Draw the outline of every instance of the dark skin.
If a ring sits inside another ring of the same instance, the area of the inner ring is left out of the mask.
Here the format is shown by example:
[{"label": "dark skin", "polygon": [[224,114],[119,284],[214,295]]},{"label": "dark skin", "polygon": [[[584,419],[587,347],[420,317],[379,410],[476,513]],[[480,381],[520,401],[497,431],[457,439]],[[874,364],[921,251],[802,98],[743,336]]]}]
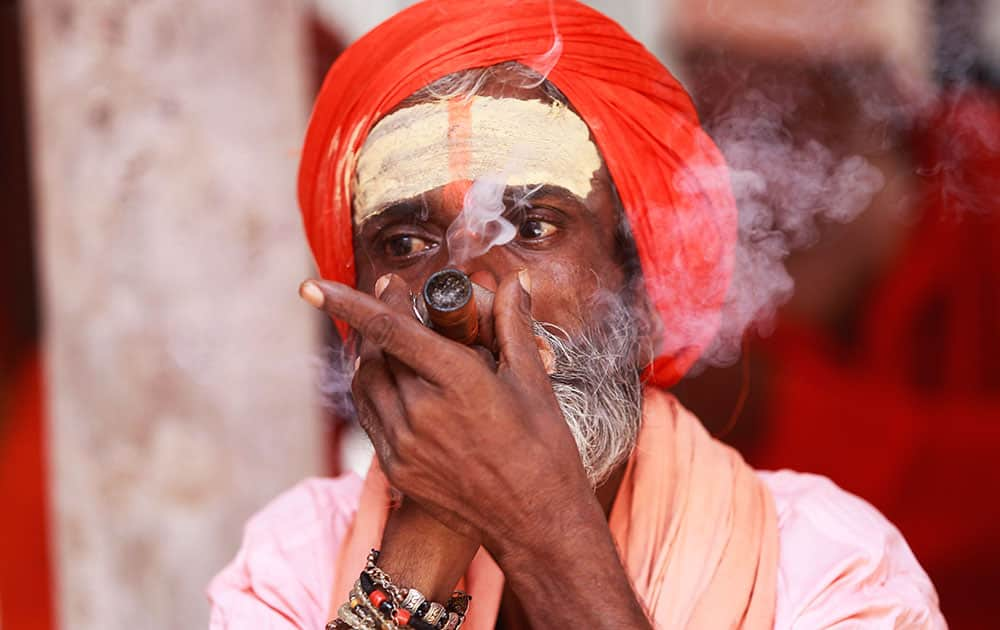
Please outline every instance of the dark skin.
[{"label": "dark skin", "polygon": [[[593,175],[591,193],[583,200],[555,186],[537,191],[528,207],[509,215],[519,230],[514,241],[459,266],[479,284],[495,292],[491,310],[487,306],[479,350],[449,341],[414,320],[409,295],[419,292],[427,277],[450,263],[445,232],[461,210],[461,197],[438,188],[367,221],[355,233],[358,291],[337,283],[314,281],[303,284],[302,296],[334,317],[347,322],[363,339],[353,390],[361,424],[371,438],[382,467],[391,483],[406,496],[402,506],[391,513],[382,541],[380,565],[401,584],[417,586],[432,599],[444,601],[481,544],[504,571],[508,583],[501,610],[502,627],[652,628],[622,568],[606,521],[621,476],[620,469],[595,494],[581,463],[578,451],[557,404],[531,328],[532,319],[554,323],[572,336],[594,325],[600,315],[589,304],[597,290],[623,291],[627,279],[615,238],[619,215],[606,169]],[[498,95],[511,96],[510,86],[496,85]],[[521,90],[517,98],[534,98],[535,92]]]}]

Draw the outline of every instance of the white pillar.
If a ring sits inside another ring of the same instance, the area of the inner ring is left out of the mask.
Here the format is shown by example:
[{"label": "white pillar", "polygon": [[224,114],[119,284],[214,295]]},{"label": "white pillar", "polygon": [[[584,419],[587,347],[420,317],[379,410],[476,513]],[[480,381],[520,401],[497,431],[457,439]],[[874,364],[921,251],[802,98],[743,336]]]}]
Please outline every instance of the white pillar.
[{"label": "white pillar", "polygon": [[78,630],[168,630],[206,627],[205,582],[234,555],[245,518],[286,486],[321,469],[322,433],[309,366],[316,342],[316,317],[296,299],[297,282],[308,273],[308,255],[293,194],[297,156],[308,108],[300,3],[290,0],[247,0],[240,2],[85,0],[25,0],[25,20],[43,301],[58,602],[62,628]]}]

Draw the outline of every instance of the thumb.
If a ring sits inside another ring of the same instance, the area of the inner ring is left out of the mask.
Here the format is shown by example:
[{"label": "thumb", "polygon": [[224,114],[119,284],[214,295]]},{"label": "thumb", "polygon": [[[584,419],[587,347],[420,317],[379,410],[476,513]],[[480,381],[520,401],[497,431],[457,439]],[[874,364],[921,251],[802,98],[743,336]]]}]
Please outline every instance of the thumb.
[{"label": "thumb", "polygon": [[540,358],[532,327],[530,290],[531,286],[530,276],[528,270],[522,270],[516,274],[511,274],[502,280],[495,296],[493,308],[496,336],[500,352],[500,372],[512,371],[522,379],[547,378],[544,366]]}]

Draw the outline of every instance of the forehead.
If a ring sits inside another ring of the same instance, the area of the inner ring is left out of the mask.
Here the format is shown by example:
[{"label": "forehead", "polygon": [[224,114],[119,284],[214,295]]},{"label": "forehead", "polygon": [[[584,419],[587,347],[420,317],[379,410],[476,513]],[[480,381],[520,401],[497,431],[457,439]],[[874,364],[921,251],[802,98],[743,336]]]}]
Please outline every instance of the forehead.
[{"label": "forehead", "polygon": [[393,112],[378,123],[369,135],[359,156],[356,174],[354,209],[356,222],[360,222],[394,204],[455,182],[468,182],[486,178],[506,186],[552,185],[566,189],[582,199],[590,193],[593,176],[601,169],[602,161],[587,126],[579,116],[563,104],[506,97],[476,96],[417,104]]}]

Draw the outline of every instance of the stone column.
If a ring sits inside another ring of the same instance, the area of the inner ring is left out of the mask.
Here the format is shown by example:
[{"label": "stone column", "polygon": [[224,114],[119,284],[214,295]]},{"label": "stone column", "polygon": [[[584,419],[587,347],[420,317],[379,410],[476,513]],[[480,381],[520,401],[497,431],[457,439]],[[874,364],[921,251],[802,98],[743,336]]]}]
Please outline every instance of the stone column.
[{"label": "stone column", "polygon": [[209,578],[234,556],[246,517],[295,480],[321,471],[322,432],[310,369],[316,342],[317,317],[296,299],[297,282],[308,273],[308,254],[294,197],[297,154],[308,110],[300,3],[292,0],[197,1],[193,0],[25,0],[24,8],[41,269],[58,600],[62,628],[80,630],[206,628],[208,607],[202,591]]}]

